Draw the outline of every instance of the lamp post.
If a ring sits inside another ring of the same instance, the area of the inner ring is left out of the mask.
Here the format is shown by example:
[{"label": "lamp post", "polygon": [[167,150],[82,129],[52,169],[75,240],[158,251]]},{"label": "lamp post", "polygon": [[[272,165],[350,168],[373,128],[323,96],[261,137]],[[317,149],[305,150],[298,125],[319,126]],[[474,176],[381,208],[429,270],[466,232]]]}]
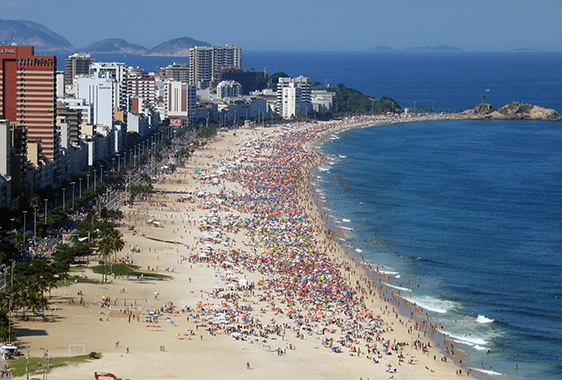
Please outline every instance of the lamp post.
[{"label": "lamp post", "polygon": [[45,204],[45,224],[47,224],[47,219],[48,221],[47,214],[47,209],[48,203],[48,199],[45,198],[44,200]]},{"label": "lamp post", "polygon": [[63,198],[63,202],[62,206],[64,212],[65,210],[65,196],[66,188],[62,188],[61,190],[62,190]]},{"label": "lamp post", "polygon": [[10,221],[11,219],[11,228],[13,234],[14,228],[14,224],[15,218],[11,218]]},{"label": "lamp post", "polygon": [[120,153],[117,153],[118,165],[118,171],[120,171]]},{"label": "lamp post", "polygon": [[83,178],[79,178],[79,198],[83,197],[82,196],[82,182]]},{"label": "lamp post", "polygon": [[9,300],[9,311],[8,309],[9,314],[8,321],[9,321],[8,338],[8,344],[11,344],[11,330],[12,332],[11,324],[12,326],[11,320],[12,302],[12,298],[8,296],[5,297]]},{"label": "lamp post", "polygon": [[100,182],[103,182],[103,167],[104,167],[102,163],[100,166]]},{"label": "lamp post", "polygon": [[90,186],[90,173],[86,173],[87,179],[87,190]]},{"label": "lamp post", "polygon": [[23,212],[23,221],[24,219],[23,228],[23,244],[25,247],[25,241],[26,225],[26,216],[27,212],[25,209]]},{"label": "lamp post", "polygon": [[34,211],[34,238],[36,238],[36,233],[37,217],[37,207],[38,207],[37,205],[33,205]]},{"label": "lamp post", "polygon": [[72,210],[74,210],[74,205],[75,189],[75,182],[73,182],[75,181],[71,182],[72,187],[73,185],[72,198]]},{"label": "lamp post", "polygon": [[29,360],[30,356],[29,352],[29,348],[28,346],[26,357],[26,380],[29,380]]}]

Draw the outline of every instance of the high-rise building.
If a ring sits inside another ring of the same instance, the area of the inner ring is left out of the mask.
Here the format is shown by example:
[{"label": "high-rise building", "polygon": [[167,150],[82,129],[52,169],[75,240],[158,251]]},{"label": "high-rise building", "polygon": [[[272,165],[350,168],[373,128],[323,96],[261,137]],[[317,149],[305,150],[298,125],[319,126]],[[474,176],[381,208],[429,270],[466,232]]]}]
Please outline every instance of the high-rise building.
[{"label": "high-rise building", "polygon": [[193,119],[197,100],[196,89],[194,86],[184,83],[172,81],[168,83],[168,103],[167,116],[171,119]]},{"label": "high-rise building", "polygon": [[58,152],[58,143],[55,124],[56,92],[56,56],[48,56],[34,55],[34,49],[30,46],[0,46],[0,118],[7,119],[27,126],[27,142],[32,143],[39,143],[40,149],[40,155],[50,160],[55,160]]},{"label": "high-rise building", "polygon": [[9,207],[11,202],[11,169],[10,165],[11,147],[11,135],[10,120],[0,120],[0,208]]},{"label": "high-rise building", "polygon": [[307,113],[310,107],[311,95],[309,78],[301,76],[296,78],[286,77],[281,77],[278,79],[277,90],[277,111],[283,118],[288,119],[299,114]]},{"label": "high-rise building", "polygon": [[172,79],[176,81],[188,83],[189,79],[189,67],[187,63],[181,62],[174,62],[173,64],[164,67],[160,67],[160,74],[163,78]]},{"label": "high-rise building", "polygon": [[90,77],[78,77],[78,98],[85,99],[86,103],[92,105],[92,117],[89,123],[96,125],[113,126],[113,112],[115,106],[113,102],[115,93],[114,88],[118,84],[108,79],[94,75]]},{"label": "high-rise building", "polygon": [[78,75],[84,75],[89,74],[89,68],[90,64],[95,62],[95,58],[91,57],[89,53],[76,53],[72,55],[67,57],[65,61],[65,71],[64,82],[65,86],[72,85],[73,78]]},{"label": "high-rise building", "polygon": [[110,62],[95,62],[90,65],[89,73],[95,77],[105,78],[108,82],[113,82],[113,106],[122,111],[127,110],[128,106],[128,101],[126,93],[127,67],[124,63]]},{"label": "high-rise building", "polygon": [[214,79],[216,73],[225,68],[241,68],[241,48],[231,45],[222,45],[224,46],[194,47],[189,50],[190,57],[189,66],[189,83],[200,88],[206,88]]},{"label": "high-rise building", "polygon": [[127,96],[129,99],[129,110],[136,113],[141,113],[141,109],[151,110],[155,103],[155,82],[154,78],[145,76],[136,76],[127,78]]}]

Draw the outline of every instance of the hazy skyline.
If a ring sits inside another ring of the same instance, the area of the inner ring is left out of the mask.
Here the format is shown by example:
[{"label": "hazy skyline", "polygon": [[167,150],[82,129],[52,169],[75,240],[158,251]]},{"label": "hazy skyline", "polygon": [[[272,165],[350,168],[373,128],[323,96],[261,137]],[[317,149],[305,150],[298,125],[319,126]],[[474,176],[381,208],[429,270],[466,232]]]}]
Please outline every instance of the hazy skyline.
[{"label": "hazy skyline", "polygon": [[562,51],[562,28],[560,24],[562,0],[473,0],[469,1],[441,0],[396,0],[392,1],[364,0],[336,1],[332,0],[236,1],[217,0],[210,2],[183,0],[165,0],[157,2],[145,0],[98,0],[94,2],[81,0],[0,0],[0,19],[24,19],[40,23],[66,38],[78,49],[105,38],[123,38],[129,42],[151,48],[170,39],[186,36],[218,45],[231,43],[248,50],[291,50],[360,51],[379,46],[388,46],[399,49],[422,46],[451,45],[467,51],[505,51],[521,48],[528,48],[546,51]]}]

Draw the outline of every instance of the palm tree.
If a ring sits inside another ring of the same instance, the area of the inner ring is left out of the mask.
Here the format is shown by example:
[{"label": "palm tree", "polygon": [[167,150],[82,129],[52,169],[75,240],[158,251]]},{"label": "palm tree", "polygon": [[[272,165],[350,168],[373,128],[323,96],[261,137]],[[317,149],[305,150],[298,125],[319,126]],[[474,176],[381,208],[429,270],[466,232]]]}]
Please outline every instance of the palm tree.
[{"label": "palm tree", "polygon": [[108,232],[106,236],[110,238],[112,240],[113,244],[114,261],[117,262],[116,255],[118,252],[122,251],[125,245],[125,241],[123,239],[123,235],[120,231],[116,229],[113,229]]},{"label": "palm tree", "polygon": [[113,240],[110,236],[106,235],[99,241],[98,246],[98,253],[103,260],[104,264],[104,269],[103,282],[107,281],[106,274],[106,268],[107,258],[111,256],[112,253],[114,248],[114,244]]}]

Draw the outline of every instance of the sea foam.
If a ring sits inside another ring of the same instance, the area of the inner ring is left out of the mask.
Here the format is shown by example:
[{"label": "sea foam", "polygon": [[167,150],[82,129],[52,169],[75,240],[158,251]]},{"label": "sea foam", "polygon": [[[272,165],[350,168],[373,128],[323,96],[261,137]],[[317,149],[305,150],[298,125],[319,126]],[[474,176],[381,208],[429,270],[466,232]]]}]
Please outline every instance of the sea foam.
[{"label": "sea foam", "polygon": [[494,322],[494,319],[490,319],[482,315],[478,315],[477,319],[475,320],[479,323],[484,324]]},{"label": "sea foam", "polygon": [[458,306],[458,304],[454,302],[445,300],[441,300],[430,296],[423,296],[420,297],[405,298],[406,300],[419,306],[427,310],[442,314],[446,313],[450,310],[456,309]]},{"label": "sea foam", "polygon": [[409,292],[412,290],[407,288],[394,285],[393,285],[386,283],[383,282],[383,284],[387,286],[401,291],[405,291]]},{"label": "sea foam", "polygon": [[476,345],[481,346],[488,344],[486,340],[476,336],[472,335],[456,335],[449,332],[443,330],[442,333],[451,337],[454,341],[474,347],[475,347]]}]

